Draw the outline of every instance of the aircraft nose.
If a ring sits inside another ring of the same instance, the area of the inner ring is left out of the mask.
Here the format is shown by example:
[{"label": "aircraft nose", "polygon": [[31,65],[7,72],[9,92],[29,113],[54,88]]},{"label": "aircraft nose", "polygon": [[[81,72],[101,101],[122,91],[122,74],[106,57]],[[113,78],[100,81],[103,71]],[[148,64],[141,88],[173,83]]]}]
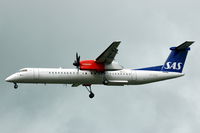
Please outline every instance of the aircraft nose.
[{"label": "aircraft nose", "polygon": [[15,78],[15,75],[14,74],[10,76],[5,79],[6,82],[14,82]]},{"label": "aircraft nose", "polygon": [[6,78],[5,81],[7,82],[11,82],[11,77],[10,76]]}]

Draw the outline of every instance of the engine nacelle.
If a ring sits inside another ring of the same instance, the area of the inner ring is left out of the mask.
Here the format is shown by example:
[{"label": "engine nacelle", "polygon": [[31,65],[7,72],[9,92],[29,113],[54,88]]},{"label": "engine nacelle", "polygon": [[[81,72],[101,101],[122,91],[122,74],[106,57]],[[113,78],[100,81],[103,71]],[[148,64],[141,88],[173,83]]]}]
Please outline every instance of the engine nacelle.
[{"label": "engine nacelle", "polygon": [[96,63],[96,61],[94,60],[82,60],[84,61],[80,61],[80,69],[83,70],[90,70],[101,71],[101,72],[105,71],[105,65],[103,64]]}]

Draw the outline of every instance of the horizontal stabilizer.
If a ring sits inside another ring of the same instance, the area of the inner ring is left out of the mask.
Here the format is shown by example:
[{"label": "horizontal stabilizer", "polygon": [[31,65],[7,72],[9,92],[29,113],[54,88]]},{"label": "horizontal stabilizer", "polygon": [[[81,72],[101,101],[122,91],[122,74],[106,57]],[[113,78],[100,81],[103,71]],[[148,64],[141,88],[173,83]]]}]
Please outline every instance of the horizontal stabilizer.
[{"label": "horizontal stabilizer", "polygon": [[184,50],[188,48],[188,47],[194,43],[194,41],[187,41],[185,42],[177,47],[176,46],[176,50]]}]

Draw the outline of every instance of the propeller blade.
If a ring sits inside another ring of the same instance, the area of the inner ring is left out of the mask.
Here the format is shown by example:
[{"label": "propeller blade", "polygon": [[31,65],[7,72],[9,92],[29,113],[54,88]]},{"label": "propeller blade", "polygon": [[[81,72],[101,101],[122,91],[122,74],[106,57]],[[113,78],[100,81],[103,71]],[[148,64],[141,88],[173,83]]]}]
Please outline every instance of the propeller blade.
[{"label": "propeller blade", "polygon": [[76,59],[73,64],[73,65],[77,67],[77,69],[80,69],[80,55],[79,57],[78,52],[76,52]]}]

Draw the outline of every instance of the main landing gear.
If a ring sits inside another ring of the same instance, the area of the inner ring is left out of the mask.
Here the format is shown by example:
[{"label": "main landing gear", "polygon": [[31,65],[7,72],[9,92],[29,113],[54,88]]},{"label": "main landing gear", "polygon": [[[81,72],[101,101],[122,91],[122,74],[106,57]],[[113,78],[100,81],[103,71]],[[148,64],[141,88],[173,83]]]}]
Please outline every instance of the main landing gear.
[{"label": "main landing gear", "polygon": [[93,92],[92,93],[91,85],[85,85],[86,88],[90,94],[89,93],[89,98],[91,98],[91,99],[95,96]]},{"label": "main landing gear", "polygon": [[14,83],[14,88],[17,89],[18,87],[17,83]]}]

